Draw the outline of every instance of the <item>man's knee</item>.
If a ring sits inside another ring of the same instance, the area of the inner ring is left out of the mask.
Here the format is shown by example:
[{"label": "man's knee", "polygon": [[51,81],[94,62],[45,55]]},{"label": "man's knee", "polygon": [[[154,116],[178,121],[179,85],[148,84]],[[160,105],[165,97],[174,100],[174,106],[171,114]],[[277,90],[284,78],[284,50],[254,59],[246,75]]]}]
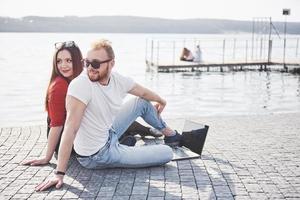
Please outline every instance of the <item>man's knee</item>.
[{"label": "man's knee", "polygon": [[139,106],[145,109],[149,107],[149,106],[152,107],[153,106],[150,102],[150,101],[144,99],[139,97],[138,96],[136,100],[138,105]]},{"label": "man's knee", "polygon": [[139,104],[143,104],[141,105],[146,104],[146,105],[150,104],[150,101],[144,99],[140,97],[136,97],[137,100]]}]

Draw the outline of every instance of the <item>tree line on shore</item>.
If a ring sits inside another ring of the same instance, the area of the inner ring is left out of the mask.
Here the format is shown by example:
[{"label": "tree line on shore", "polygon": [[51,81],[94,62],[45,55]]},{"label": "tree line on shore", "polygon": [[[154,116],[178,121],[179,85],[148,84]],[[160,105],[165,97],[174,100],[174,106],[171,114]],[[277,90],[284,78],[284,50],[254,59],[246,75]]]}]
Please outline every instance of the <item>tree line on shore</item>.
[{"label": "tree line on shore", "polygon": [[[103,16],[81,17],[74,16],[56,17],[27,16],[22,18],[18,18],[0,17],[0,32],[67,32],[90,33],[171,33],[180,33],[213,34],[236,33],[251,33],[253,21],[224,20],[218,19],[188,19],[180,20],[144,17],[122,16]],[[287,34],[300,34],[300,22],[287,22]],[[284,29],[284,22],[273,22],[274,27],[276,28],[278,32],[282,33]],[[268,31],[264,30],[267,26],[266,23],[261,31]]]}]

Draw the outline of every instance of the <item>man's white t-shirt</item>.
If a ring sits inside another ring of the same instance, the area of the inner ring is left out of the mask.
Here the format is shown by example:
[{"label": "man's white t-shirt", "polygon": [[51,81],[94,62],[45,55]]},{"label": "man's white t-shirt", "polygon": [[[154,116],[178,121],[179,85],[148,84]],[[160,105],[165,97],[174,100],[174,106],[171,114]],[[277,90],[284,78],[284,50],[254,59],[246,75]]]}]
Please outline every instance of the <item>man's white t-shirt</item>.
[{"label": "man's white t-shirt", "polygon": [[81,74],[70,83],[67,94],[74,97],[82,102],[87,106],[81,121],[80,126],[74,141],[74,149],[79,155],[86,156],[92,155],[105,145],[109,135],[109,131],[116,116],[122,105],[123,100],[128,92],[134,87],[135,83],[132,79],[123,76],[115,72],[112,72],[108,86],[104,86],[97,82],[92,82],[89,78],[85,69]]}]

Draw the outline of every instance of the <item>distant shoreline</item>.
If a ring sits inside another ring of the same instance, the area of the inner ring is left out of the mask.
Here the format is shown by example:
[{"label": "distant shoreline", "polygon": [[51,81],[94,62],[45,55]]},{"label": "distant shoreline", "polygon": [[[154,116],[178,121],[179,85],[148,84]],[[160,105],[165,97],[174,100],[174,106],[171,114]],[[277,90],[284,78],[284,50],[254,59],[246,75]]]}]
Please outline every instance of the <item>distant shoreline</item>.
[{"label": "distant shoreline", "polygon": [[[218,19],[187,19],[181,20],[157,18],[125,16],[104,16],[82,17],[71,16],[63,17],[50,17],[29,16],[21,18],[0,17],[0,32],[28,32],[67,33],[134,33],[183,34],[219,34],[252,33],[252,29],[253,21],[224,20]],[[300,22],[287,22],[287,34],[300,34]],[[279,33],[283,33],[284,23],[282,22],[273,22],[274,26]],[[268,22],[266,21],[264,26],[269,27]],[[265,34],[269,34],[267,30]]]},{"label": "distant shoreline", "polygon": [[[187,35],[191,34],[208,35],[218,35],[235,34],[251,34],[248,32],[237,32],[233,33],[229,32],[225,33],[163,33],[159,32],[155,33],[156,32],[151,33],[137,32],[46,32],[28,31],[0,31],[0,33],[43,33],[48,34],[57,33],[61,34],[60,33],[81,34],[95,34],[99,33],[108,34],[167,34],[165,35],[172,34],[177,34],[182,35],[186,34]],[[293,35],[300,35],[300,33],[298,34],[290,34]]]}]

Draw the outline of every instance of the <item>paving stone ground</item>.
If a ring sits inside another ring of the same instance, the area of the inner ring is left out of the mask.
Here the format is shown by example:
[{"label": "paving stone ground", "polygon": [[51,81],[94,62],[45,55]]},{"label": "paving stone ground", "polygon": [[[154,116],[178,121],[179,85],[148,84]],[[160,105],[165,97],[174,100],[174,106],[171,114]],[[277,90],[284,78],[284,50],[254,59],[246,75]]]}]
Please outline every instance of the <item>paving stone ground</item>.
[{"label": "paving stone ground", "polygon": [[[56,165],[56,158],[51,159],[51,164],[40,167],[32,167],[19,165],[24,159],[35,158],[45,153],[46,145],[46,126],[17,127],[0,129],[0,199],[95,199],[108,200],[144,199],[155,200],[168,199],[172,200],[181,199],[293,199],[300,199],[300,112],[291,114],[283,114],[252,116],[214,117],[194,117],[194,121],[211,125],[201,159],[174,161],[169,163],[164,166],[138,169],[123,169],[93,170],[83,169],[72,156],[68,168],[64,186],[60,190],[53,189],[43,192],[35,192],[34,187],[46,178],[51,175]],[[184,124],[182,119],[167,120],[172,127],[179,128]]]}]

